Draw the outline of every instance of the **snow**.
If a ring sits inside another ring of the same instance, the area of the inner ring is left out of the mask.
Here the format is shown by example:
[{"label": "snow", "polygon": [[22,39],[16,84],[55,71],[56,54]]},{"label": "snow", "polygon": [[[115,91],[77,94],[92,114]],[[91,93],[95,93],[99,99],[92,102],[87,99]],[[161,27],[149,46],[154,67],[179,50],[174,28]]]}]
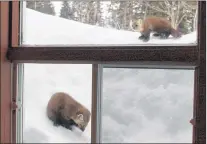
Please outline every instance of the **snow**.
[{"label": "snow", "polygon": [[[192,127],[189,121],[192,117],[193,107],[193,90],[194,70],[175,70],[153,69],[131,69],[105,68],[103,71],[103,130],[103,138],[104,142],[164,142],[192,143]],[[63,91],[69,93],[78,101],[91,110],[92,78],[92,65],[88,64],[24,64],[24,77],[23,106],[24,110],[23,133],[23,142],[40,143],[90,143],[91,133],[91,122],[86,129],[82,134],[77,128],[74,133],[62,127],[54,127],[51,122],[46,116],[46,105],[52,94],[58,91]],[[42,44],[132,44],[141,44],[142,42],[137,39],[139,33],[97,27],[68,20],[57,17],[44,14],[29,9],[25,9],[24,14],[24,27],[23,31],[24,35],[23,39],[25,44],[31,44],[35,45]],[[171,39],[163,40],[152,38],[149,43],[159,44],[164,43],[188,44],[194,42],[196,38],[196,32],[184,36],[178,40]]]},{"label": "snow", "polygon": [[[79,139],[81,132],[74,133],[61,127],[54,127],[51,122],[46,116],[46,106],[52,94],[58,91],[63,91],[68,93],[85,106],[91,111],[91,96],[92,74],[91,76],[92,69],[91,65],[55,64],[25,64],[24,67],[24,104],[24,128],[25,132],[24,137],[24,142],[32,142],[37,143],[39,142],[44,143],[49,142],[60,143],[58,142],[67,143],[72,143],[75,141],[80,143],[86,141],[90,142],[90,123],[81,137],[83,139]],[[84,87],[84,90],[80,89]]]},{"label": "snow", "polygon": [[[178,40],[170,36],[169,39],[162,40],[158,38],[152,37],[149,42],[144,42],[138,39],[141,33],[128,31],[112,29],[113,28],[106,28],[95,26],[61,18],[56,16],[56,17],[38,12],[28,9],[24,13],[24,21],[23,34],[24,32],[23,39],[23,44],[28,45],[73,45],[89,44],[98,45],[107,45],[111,44],[116,45],[142,45],[151,44],[155,45],[166,44],[170,45],[175,44],[194,44],[198,41],[196,39],[197,37],[197,32],[193,32],[182,37]],[[38,35],[38,39],[36,38]]]}]

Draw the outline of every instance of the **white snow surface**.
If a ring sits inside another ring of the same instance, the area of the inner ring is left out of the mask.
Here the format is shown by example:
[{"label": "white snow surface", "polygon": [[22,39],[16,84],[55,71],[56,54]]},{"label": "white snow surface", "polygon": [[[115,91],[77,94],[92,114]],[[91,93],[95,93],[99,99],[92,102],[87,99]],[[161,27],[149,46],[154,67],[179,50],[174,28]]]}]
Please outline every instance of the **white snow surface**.
[{"label": "white snow surface", "polygon": [[[146,142],[175,142],[179,143],[183,142],[192,143],[192,127],[189,121],[192,117],[193,111],[193,70],[175,70],[153,69],[130,69],[106,68],[103,72],[103,100],[102,137],[104,142],[133,142],[137,143]],[[68,93],[85,106],[91,111],[92,79],[92,65],[88,64],[24,64],[24,78],[23,105],[24,109],[23,134],[24,142],[41,143],[90,143],[91,133],[91,122],[83,133],[76,129],[74,133],[62,127],[55,127],[46,115],[46,106],[52,94],[58,91],[63,91]],[[89,25],[37,12],[30,9],[25,9],[24,14],[24,44],[31,44],[33,45],[44,44],[134,44],[143,43],[137,39],[139,33],[103,28]],[[195,42],[196,36],[196,32],[184,36],[180,39],[175,40],[173,39],[161,40],[152,38],[149,43],[153,43],[157,44],[164,43],[184,43],[186,44]]]},{"label": "white snow surface", "polygon": [[54,45],[52,44],[59,45],[80,45],[84,44],[105,45],[113,44],[114,45],[121,45],[125,44],[136,45],[156,44],[157,45],[162,44],[166,44],[170,45],[175,44],[196,44],[197,32],[193,32],[182,37],[178,40],[170,36],[168,39],[162,40],[153,36],[148,42],[143,42],[137,38],[140,36],[140,32],[134,32],[114,29],[110,28],[106,28],[85,24],[79,22],[66,19],[45,14],[28,9],[24,13],[23,44],[28,45],[49,45],[47,44]]}]

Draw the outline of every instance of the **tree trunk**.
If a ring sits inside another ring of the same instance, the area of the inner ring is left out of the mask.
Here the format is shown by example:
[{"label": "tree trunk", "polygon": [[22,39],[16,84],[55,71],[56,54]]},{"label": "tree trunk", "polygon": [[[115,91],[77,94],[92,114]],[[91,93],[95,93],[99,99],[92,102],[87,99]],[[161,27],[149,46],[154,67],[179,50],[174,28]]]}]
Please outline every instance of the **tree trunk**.
[{"label": "tree trunk", "polygon": [[193,30],[196,31],[197,29],[197,19],[198,9],[196,7],[196,10],[194,18]]}]

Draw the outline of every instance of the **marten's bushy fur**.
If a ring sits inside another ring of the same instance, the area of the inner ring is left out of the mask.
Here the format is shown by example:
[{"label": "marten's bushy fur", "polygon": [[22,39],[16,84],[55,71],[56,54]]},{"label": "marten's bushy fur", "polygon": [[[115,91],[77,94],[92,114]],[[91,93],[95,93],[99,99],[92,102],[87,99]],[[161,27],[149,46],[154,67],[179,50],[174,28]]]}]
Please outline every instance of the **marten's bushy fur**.
[{"label": "marten's bushy fur", "polygon": [[72,130],[72,126],[76,126],[80,128],[83,132],[84,131],[86,126],[87,126],[90,119],[91,114],[89,110],[81,104],[74,99],[68,94],[63,92],[58,92],[54,94],[53,94],[48,103],[47,108],[47,115],[50,120],[52,120],[54,125],[56,126],[60,125],[68,129]]},{"label": "marten's bushy fur", "polygon": [[151,32],[154,32],[153,36],[158,36],[162,39],[167,39],[171,34],[174,38],[178,38],[182,36],[182,34],[177,30],[172,27],[170,22],[167,20],[163,18],[157,17],[147,17],[140,23],[140,21],[136,21],[132,26],[133,28],[140,31],[141,35],[139,38],[141,40],[145,41],[145,42],[149,41]]}]

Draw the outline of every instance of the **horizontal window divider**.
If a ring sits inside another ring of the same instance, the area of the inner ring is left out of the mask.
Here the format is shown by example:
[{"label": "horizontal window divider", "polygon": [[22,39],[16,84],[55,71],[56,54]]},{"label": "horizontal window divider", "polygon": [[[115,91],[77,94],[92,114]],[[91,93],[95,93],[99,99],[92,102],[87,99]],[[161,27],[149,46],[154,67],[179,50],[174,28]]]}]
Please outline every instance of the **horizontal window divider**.
[{"label": "horizontal window divider", "polygon": [[23,62],[27,63],[36,62],[68,62],[70,61],[74,63],[100,63],[123,62],[166,62],[164,61],[171,62],[185,62],[186,64],[195,65],[198,60],[198,48],[195,46],[169,46],[165,47],[161,46],[152,47],[146,46],[140,47],[134,46],[122,47],[118,46],[104,47],[65,47],[42,47],[44,46],[38,47],[33,47],[17,47],[9,48],[7,53],[7,57],[9,61],[16,62]]},{"label": "horizontal window divider", "polygon": [[175,69],[192,70],[196,70],[194,69],[198,66],[197,65],[196,63],[192,63],[176,62],[137,62],[133,63],[135,62],[131,62],[125,63],[127,62],[124,62],[120,63],[109,63],[101,64],[103,68],[121,68],[126,69],[124,68],[137,69],[169,69],[167,70],[171,69]]},{"label": "horizontal window divider", "polygon": [[118,50],[140,50],[144,49],[151,50],[151,49],[153,50],[155,49],[160,50],[165,49],[169,50],[178,49],[197,49],[198,47],[198,45],[164,45],[155,44],[151,45],[145,44],[147,45],[124,45],[126,44],[121,45],[117,45],[113,44],[109,45],[98,45],[100,44],[95,45],[91,44],[91,45],[86,44],[76,45],[57,45],[53,44],[55,45],[22,45],[15,47],[9,47],[12,48],[34,48],[49,49],[49,48],[53,50],[60,49],[77,50],[75,49],[82,50],[113,50],[111,49]]}]

